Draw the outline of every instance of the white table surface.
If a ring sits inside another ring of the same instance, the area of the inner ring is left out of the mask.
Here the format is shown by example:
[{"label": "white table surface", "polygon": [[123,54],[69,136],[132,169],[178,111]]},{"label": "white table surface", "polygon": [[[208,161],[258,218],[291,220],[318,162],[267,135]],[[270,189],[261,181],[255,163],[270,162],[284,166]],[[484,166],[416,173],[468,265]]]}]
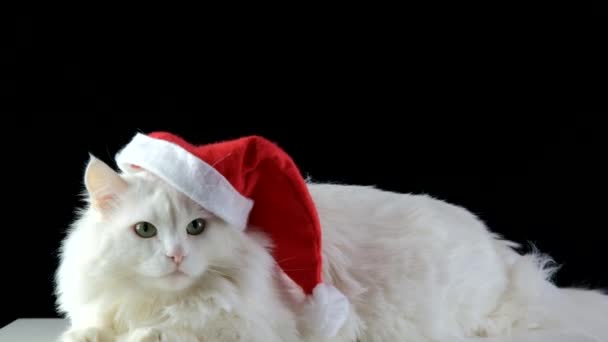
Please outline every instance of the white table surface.
[{"label": "white table surface", "polygon": [[[56,342],[61,333],[67,328],[67,321],[60,319],[19,319],[0,329],[0,342]],[[546,332],[536,332],[522,336],[506,338],[469,339],[465,342],[597,342],[594,340],[568,333]]]},{"label": "white table surface", "polygon": [[66,320],[58,319],[19,319],[0,329],[0,342],[56,342],[61,333],[66,329],[68,323]]}]

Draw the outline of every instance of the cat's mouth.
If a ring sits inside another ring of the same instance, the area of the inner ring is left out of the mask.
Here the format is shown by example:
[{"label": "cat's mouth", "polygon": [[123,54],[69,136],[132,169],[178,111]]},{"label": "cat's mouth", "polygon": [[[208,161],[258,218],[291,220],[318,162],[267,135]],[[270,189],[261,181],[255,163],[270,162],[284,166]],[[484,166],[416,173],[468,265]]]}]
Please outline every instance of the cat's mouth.
[{"label": "cat's mouth", "polygon": [[190,287],[195,279],[192,276],[180,269],[177,268],[173,270],[158,278],[157,279],[157,284],[161,289],[165,290],[174,291],[178,291],[183,290]]},{"label": "cat's mouth", "polygon": [[188,277],[188,274],[179,269],[176,269],[174,270],[165,276],[166,277]]}]

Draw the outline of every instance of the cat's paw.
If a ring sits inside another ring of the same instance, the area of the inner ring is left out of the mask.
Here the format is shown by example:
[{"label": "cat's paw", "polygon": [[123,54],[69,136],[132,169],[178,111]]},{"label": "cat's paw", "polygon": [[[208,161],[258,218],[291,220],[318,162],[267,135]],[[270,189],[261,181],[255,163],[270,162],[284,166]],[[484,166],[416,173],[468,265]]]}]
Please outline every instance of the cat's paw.
[{"label": "cat's paw", "polygon": [[128,342],[152,342],[169,341],[164,338],[162,333],[159,329],[153,328],[139,328],[131,333],[127,341]]},{"label": "cat's paw", "polygon": [[197,337],[186,331],[178,331],[170,329],[144,328],[139,328],[130,333],[125,342],[199,342],[199,339]]},{"label": "cat's paw", "polygon": [[62,334],[59,340],[61,342],[114,342],[114,336],[112,333],[100,328],[90,327],[91,328],[79,329],[71,329]]}]

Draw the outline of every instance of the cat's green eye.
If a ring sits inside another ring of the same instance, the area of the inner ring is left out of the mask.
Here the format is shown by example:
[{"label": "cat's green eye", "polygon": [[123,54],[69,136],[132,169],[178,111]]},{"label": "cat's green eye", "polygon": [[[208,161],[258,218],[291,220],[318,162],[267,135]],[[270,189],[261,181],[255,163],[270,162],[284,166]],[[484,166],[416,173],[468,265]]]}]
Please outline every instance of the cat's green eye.
[{"label": "cat's green eye", "polygon": [[148,222],[140,222],[136,224],[135,223],[134,229],[137,235],[138,235],[143,238],[149,238],[153,237],[157,234],[157,230],[155,226]]},{"label": "cat's green eye", "polygon": [[205,229],[206,225],[206,221],[202,218],[198,218],[189,223],[186,229],[189,235],[198,235],[202,233]]}]

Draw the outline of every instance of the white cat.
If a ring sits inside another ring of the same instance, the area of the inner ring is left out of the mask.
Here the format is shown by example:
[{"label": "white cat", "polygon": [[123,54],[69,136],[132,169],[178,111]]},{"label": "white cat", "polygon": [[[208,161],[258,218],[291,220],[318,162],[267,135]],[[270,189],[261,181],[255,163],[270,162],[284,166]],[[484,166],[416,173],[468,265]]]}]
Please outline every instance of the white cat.
[{"label": "white cat", "polygon": [[[314,336],[309,314],[302,311],[302,294],[281,272],[270,255],[268,238],[253,228],[243,232],[234,229],[155,177],[144,172],[132,175],[120,174],[92,156],[85,174],[88,204],[71,228],[62,246],[60,265],[56,275],[56,290],[59,310],[70,319],[71,327],[60,339],[65,342],[104,341],[260,341],[323,341],[322,337]],[[403,341],[408,342],[453,341],[476,336],[499,336],[530,329],[558,329],[578,332],[602,341],[608,341],[608,298],[599,292],[558,289],[547,280],[552,270],[546,267],[546,260],[533,254],[521,256],[512,249],[515,245],[500,239],[488,231],[481,221],[464,209],[426,196],[393,193],[369,187],[310,183],[309,189],[319,213],[323,231],[324,281],[344,292],[352,305],[349,317],[337,336],[327,341]]]}]

